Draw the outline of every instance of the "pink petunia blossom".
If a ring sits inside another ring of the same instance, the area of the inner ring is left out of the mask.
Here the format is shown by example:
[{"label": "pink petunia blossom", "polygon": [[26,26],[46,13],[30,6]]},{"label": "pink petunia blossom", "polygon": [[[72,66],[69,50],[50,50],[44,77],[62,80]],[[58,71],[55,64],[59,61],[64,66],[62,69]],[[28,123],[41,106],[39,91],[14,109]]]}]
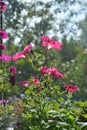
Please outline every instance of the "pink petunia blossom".
[{"label": "pink petunia blossom", "polygon": [[48,49],[55,48],[53,49],[61,50],[63,45],[63,44],[58,41],[51,39],[48,37],[43,35],[42,37],[41,35],[42,44],[43,46],[47,46]]},{"label": "pink petunia blossom", "polygon": [[8,38],[8,34],[4,31],[0,30],[0,38],[2,39],[4,39]]},{"label": "pink petunia blossom", "polygon": [[25,53],[27,53],[31,51],[32,46],[31,45],[27,45],[27,47],[26,45],[23,51]]},{"label": "pink petunia blossom", "polygon": [[25,54],[23,53],[25,52],[17,52],[17,53],[13,55],[12,59],[14,60],[12,61],[16,61],[22,58],[26,58]]},{"label": "pink petunia blossom", "polygon": [[59,78],[62,78],[64,75],[62,73],[58,72],[57,71],[55,76]]},{"label": "pink petunia blossom", "polygon": [[59,72],[56,68],[52,67],[53,68],[48,68],[47,71],[48,74],[52,76],[57,76],[55,77],[62,78],[63,76],[63,74]]},{"label": "pink petunia blossom", "polygon": [[15,67],[13,66],[11,66],[10,69],[11,74],[16,74],[17,72]]},{"label": "pink petunia blossom", "polygon": [[27,86],[31,83],[27,80],[23,81],[20,81],[19,84],[24,87],[29,87]]},{"label": "pink petunia blossom", "polygon": [[52,67],[47,69],[46,66],[42,66],[40,72],[40,74],[45,75],[43,74],[48,74],[52,76],[57,76],[55,77],[62,78],[63,76],[63,74],[58,71],[55,67]]},{"label": "pink petunia blossom", "polygon": [[5,3],[1,1],[0,2],[0,11],[5,11],[7,6],[6,3]]},{"label": "pink petunia blossom", "polygon": [[56,41],[52,40],[51,47],[52,48],[54,48],[60,50],[62,49],[63,44],[62,44],[58,41]]},{"label": "pink petunia blossom", "polygon": [[6,46],[2,44],[0,44],[0,50],[5,50],[6,48]]},{"label": "pink petunia blossom", "polygon": [[78,90],[78,86],[77,86],[70,84],[71,85],[66,85],[65,84],[64,89],[70,92],[74,92]]},{"label": "pink petunia blossom", "polygon": [[39,78],[32,77],[33,82],[35,85],[39,85],[40,83],[38,79]]},{"label": "pink petunia blossom", "polygon": [[41,88],[39,79],[34,77],[33,75],[32,79],[34,84],[37,86],[38,90],[42,89]]},{"label": "pink petunia blossom", "polygon": [[47,70],[46,66],[41,66],[40,74],[44,75],[45,73],[46,75]]},{"label": "pink petunia blossom", "polygon": [[6,54],[2,54],[0,57],[0,60],[10,62],[11,60],[11,56],[10,56]]}]

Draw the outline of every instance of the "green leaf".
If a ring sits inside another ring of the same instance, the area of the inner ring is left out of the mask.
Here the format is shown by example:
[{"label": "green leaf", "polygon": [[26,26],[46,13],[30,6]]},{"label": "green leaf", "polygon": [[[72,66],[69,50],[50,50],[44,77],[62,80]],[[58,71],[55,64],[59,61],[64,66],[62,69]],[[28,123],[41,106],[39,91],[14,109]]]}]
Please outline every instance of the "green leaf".
[{"label": "green leaf", "polygon": [[75,119],[73,115],[69,115],[69,119],[74,120]]},{"label": "green leaf", "polygon": [[60,125],[64,126],[68,126],[69,124],[65,122],[59,122]]},{"label": "green leaf", "polygon": [[32,118],[32,114],[28,113],[24,115],[28,118]]},{"label": "green leaf", "polygon": [[86,130],[87,128],[87,123],[83,123],[82,127],[81,125],[81,130]]}]

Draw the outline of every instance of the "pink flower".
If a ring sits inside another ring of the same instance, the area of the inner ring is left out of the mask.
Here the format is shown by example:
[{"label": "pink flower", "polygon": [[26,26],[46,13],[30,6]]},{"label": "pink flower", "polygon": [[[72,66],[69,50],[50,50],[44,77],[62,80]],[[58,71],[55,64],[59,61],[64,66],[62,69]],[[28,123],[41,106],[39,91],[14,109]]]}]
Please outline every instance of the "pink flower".
[{"label": "pink flower", "polygon": [[55,76],[59,78],[62,78],[64,75],[62,73],[58,72],[57,72]]},{"label": "pink flower", "polygon": [[7,6],[4,2],[0,1],[0,11],[5,11]]},{"label": "pink flower", "polygon": [[51,47],[52,48],[54,48],[60,50],[62,49],[63,44],[62,44],[58,41],[56,41],[52,40]]},{"label": "pink flower", "polygon": [[55,77],[62,78],[63,76],[63,74],[59,72],[56,68],[52,67],[53,68],[48,68],[47,71],[48,74],[52,76],[57,76]]},{"label": "pink flower", "polygon": [[3,100],[0,100],[1,105],[2,104],[5,104],[9,102],[9,100],[2,99]]},{"label": "pink flower", "polygon": [[0,44],[0,50],[5,50],[6,48],[6,46],[2,44]]},{"label": "pink flower", "polygon": [[20,60],[18,59],[25,58],[26,57],[24,53],[25,52],[17,52],[17,53],[13,55],[13,61]]},{"label": "pink flower", "polygon": [[55,67],[52,67],[47,69],[46,66],[42,66],[40,72],[42,75],[47,74],[52,75],[50,76],[55,76],[59,78],[62,78],[63,76],[63,74],[58,71]]},{"label": "pink flower", "polygon": [[13,66],[11,66],[10,69],[11,74],[16,74],[17,72],[16,73],[16,68]]},{"label": "pink flower", "polygon": [[70,85],[66,85],[65,84],[64,89],[70,92],[74,92],[78,90],[78,86],[75,86],[71,84]]},{"label": "pink flower", "polygon": [[26,53],[30,52],[30,51],[32,47],[31,45],[27,45],[24,49],[23,51],[19,52],[17,52],[17,53],[13,55],[13,61],[19,60],[19,59],[23,58],[27,58],[27,54]]},{"label": "pink flower", "polygon": [[8,38],[8,34],[4,31],[0,30],[0,38],[2,39],[4,39]]},{"label": "pink flower", "polygon": [[41,66],[40,74],[44,75],[45,73],[46,75],[47,70],[46,66]]},{"label": "pink flower", "polygon": [[58,41],[51,39],[48,37],[43,35],[42,37],[41,35],[42,44],[43,46],[47,46],[48,49],[55,48],[53,49],[61,50],[63,45],[64,44],[62,44]]},{"label": "pink flower", "polygon": [[3,53],[0,57],[0,60],[10,62],[11,60],[11,56],[4,54]]},{"label": "pink flower", "polygon": [[20,81],[19,84],[24,87],[29,87],[27,86],[31,83],[27,80],[23,81]]},{"label": "pink flower", "polygon": [[26,53],[30,52],[32,47],[31,45],[27,45],[24,49],[23,52]]},{"label": "pink flower", "polygon": [[34,77],[32,77],[33,81],[33,82],[35,85],[39,85],[39,83],[40,83],[38,79]]},{"label": "pink flower", "polygon": [[37,87],[39,91],[41,89],[40,82],[38,79],[39,78],[32,77],[33,82]]}]

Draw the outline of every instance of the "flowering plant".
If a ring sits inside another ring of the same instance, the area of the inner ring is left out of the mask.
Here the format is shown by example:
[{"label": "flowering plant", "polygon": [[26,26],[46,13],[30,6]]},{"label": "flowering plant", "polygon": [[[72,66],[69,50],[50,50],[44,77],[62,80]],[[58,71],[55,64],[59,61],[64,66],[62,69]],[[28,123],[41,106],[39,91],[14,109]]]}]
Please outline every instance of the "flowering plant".
[{"label": "flowering plant", "polygon": [[[18,98],[14,101],[11,100],[8,104],[5,102],[6,106],[11,106],[11,117],[9,118],[13,118],[13,122],[11,122],[14,126],[14,128],[20,130],[22,129],[27,130],[28,128],[31,130],[37,129],[38,130],[48,130],[53,129],[51,130],[62,129],[76,129],[80,130],[79,126],[77,122],[79,118],[79,114],[78,109],[80,109],[76,106],[75,105],[73,100],[72,102],[73,92],[74,92],[78,90],[78,86],[72,85],[73,84],[62,86],[61,87],[55,82],[56,80],[54,79],[63,80],[64,76],[64,74],[57,69],[56,63],[51,66],[50,67],[50,62],[48,67],[45,66],[45,62],[48,55],[48,52],[52,50],[52,48],[55,49],[54,46],[50,48],[48,48],[49,44],[51,44],[50,41],[49,41],[44,40],[47,42],[47,46],[43,49],[43,52],[38,52],[34,51],[32,46],[30,44],[24,47],[23,51],[19,52],[18,52],[12,56],[11,55],[11,60],[15,65],[15,62],[17,62],[21,60],[25,60],[29,62],[29,65],[31,62],[31,67],[37,72],[37,76],[30,76],[30,78],[19,82],[19,85],[17,85],[22,91],[22,98]],[[15,75],[17,74],[17,70],[14,66],[10,66],[9,71],[10,80],[7,81],[10,81],[11,86],[16,86]],[[56,51],[61,50],[57,48],[60,44],[60,43],[56,41],[57,50],[54,51]],[[42,47],[43,45],[44,39],[42,39]],[[53,41],[55,44],[55,40],[50,40]],[[61,43],[61,47],[63,46]],[[36,63],[34,62],[37,61]]]},{"label": "flowering plant", "polygon": [[5,11],[7,6],[5,3],[0,0],[0,11]]},{"label": "flowering plant", "polygon": [[[9,125],[13,125],[14,129],[17,130],[48,130],[80,130],[80,127],[78,123],[80,111],[79,113],[79,107],[74,103],[73,96],[73,92],[75,92],[78,90],[78,86],[71,84],[63,86],[64,85],[61,86],[57,83],[55,79],[59,80],[63,80],[63,79],[65,75],[59,70],[57,65],[55,61],[55,63],[51,65],[49,59],[48,62],[49,62],[46,66],[47,58],[49,55],[49,51],[52,51],[53,48],[55,51],[59,51],[63,48],[63,44],[56,40],[55,40],[43,35],[42,37],[41,35],[41,40],[43,49],[42,50],[44,51],[39,51],[39,52],[32,47],[33,46],[29,44],[24,47],[23,51],[18,52],[12,56],[7,55],[2,53],[0,56],[1,65],[0,67],[2,79],[1,81],[2,85],[1,90],[2,94],[2,98],[0,101],[0,113],[2,124],[1,122],[0,127],[1,129],[5,128],[5,126]],[[36,71],[36,75],[31,76],[30,75],[28,79],[18,82],[17,84],[15,78],[18,70],[17,70],[15,66],[18,61],[20,62],[20,60],[23,60],[30,63],[34,71]],[[2,40],[8,37],[7,33],[1,30],[0,31],[0,39]],[[5,45],[0,44],[0,48],[2,51],[6,49]],[[5,3],[3,7],[0,1],[1,9],[1,10],[5,10]],[[17,90],[20,90],[21,93],[22,91],[21,98]],[[14,101],[12,98],[12,92],[15,96]],[[4,99],[3,93],[4,94],[5,93],[6,94],[6,98]]]}]

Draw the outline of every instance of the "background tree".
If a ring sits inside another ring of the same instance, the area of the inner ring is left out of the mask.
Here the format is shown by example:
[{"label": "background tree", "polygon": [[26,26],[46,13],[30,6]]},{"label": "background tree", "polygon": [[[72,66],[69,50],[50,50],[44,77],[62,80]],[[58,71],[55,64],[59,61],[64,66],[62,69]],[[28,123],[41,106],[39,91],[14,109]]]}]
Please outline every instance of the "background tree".
[{"label": "background tree", "polygon": [[[9,32],[9,37],[7,41],[6,42],[7,48],[7,52],[5,53],[13,54],[17,52],[17,51],[21,51],[26,44],[34,43],[35,47],[36,50],[37,48],[39,52],[41,47],[37,46],[41,44],[41,41],[39,40],[41,35],[47,35],[54,38],[58,40],[61,39],[62,39],[64,45],[63,49],[65,49],[60,53],[55,53],[53,50],[53,52],[48,58],[48,59],[52,59],[52,63],[54,61],[52,64],[56,64],[55,63],[54,59],[53,61],[54,57],[60,57],[56,59],[58,60],[58,62],[56,66],[57,66],[60,64],[61,67],[61,63],[64,61],[65,63],[69,61],[69,62],[77,57],[78,53],[76,49],[78,45],[74,39],[73,41],[73,38],[76,39],[78,35],[77,34],[77,22],[79,22],[80,21],[75,19],[79,16],[79,14],[83,13],[84,8],[82,3],[78,1],[72,0],[73,1],[63,0],[52,0],[45,2],[39,0],[35,1],[35,0],[29,2],[24,2],[16,0],[15,1],[7,0],[8,9],[7,10],[4,14],[3,19],[4,17],[3,23],[4,29],[7,29],[8,34]],[[27,79],[30,74],[31,71],[33,76],[32,66],[31,66],[23,61],[18,61],[21,62],[21,68],[18,62],[14,65],[17,67],[18,73],[16,77],[17,81],[24,80],[22,79]],[[72,37],[68,42],[67,40],[71,35]],[[77,11],[77,8],[79,5],[79,9]],[[78,61],[78,65],[79,63],[81,61]],[[75,36],[76,33],[76,38]],[[21,74],[22,71],[22,76]]]},{"label": "background tree", "polygon": [[[51,35],[55,37],[55,35],[58,40],[59,38],[59,34],[62,34],[62,37],[66,35],[67,36],[71,35],[71,34],[76,32],[76,28],[75,23],[77,23],[76,19],[81,13],[84,9],[83,4],[78,1],[70,0],[71,1],[63,0],[52,0],[44,2],[44,1],[39,0],[35,1],[35,0],[28,2],[24,2],[16,0],[15,1],[7,0],[8,9],[5,13],[4,22],[4,28],[9,32],[9,36],[8,43],[10,44],[14,42],[16,45],[25,43],[26,41],[26,44],[30,42],[31,42],[38,37],[43,34]],[[77,9],[78,7],[78,11]]]},{"label": "background tree", "polygon": [[85,18],[85,19],[80,22],[79,24],[79,28],[80,28],[82,32],[80,38],[80,45],[85,48],[86,46],[87,48],[87,29],[86,31],[87,25],[87,14]]}]

